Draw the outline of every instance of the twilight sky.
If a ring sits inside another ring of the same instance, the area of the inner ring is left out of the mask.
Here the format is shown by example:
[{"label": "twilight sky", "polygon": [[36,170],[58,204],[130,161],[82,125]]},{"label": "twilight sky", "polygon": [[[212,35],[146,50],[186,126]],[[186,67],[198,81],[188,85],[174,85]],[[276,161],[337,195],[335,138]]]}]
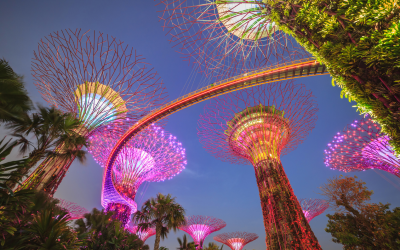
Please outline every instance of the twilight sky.
[{"label": "twilight sky", "polygon": [[[182,60],[169,43],[158,21],[156,2],[147,0],[130,0],[109,1],[99,0],[40,1],[2,0],[0,4],[0,57],[5,58],[17,73],[24,75],[29,94],[35,103],[45,103],[33,84],[30,69],[31,58],[39,40],[53,32],[68,28],[100,31],[113,36],[130,45],[146,58],[146,62],[152,64],[164,81],[171,100],[179,97],[192,71],[191,66]],[[205,152],[197,137],[197,123],[199,114],[203,112],[204,102],[190,107],[170,116],[166,130],[175,135],[186,149],[188,165],[187,169],[173,179],[165,182],[143,184],[136,199],[139,207],[147,199],[159,193],[172,194],[185,209],[188,215],[208,215],[223,219],[228,225],[219,232],[245,231],[255,233],[261,237],[244,248],[261,250],[265,248],[265,235],[259,198],[253,167],[245,165],[233,165],[217,160]],[[300,198],[320,198],[318,187],[329,178],[343,173],[325,168],[323,161],[323,150],[335,133],[343,129],[345,125],[360,117],[348,101],[339,97],[340,88],[331,86],[330,75],[298,79],[298,83],[304,83],[315,95],[319,106],[318,119],[316,126],[306,141],[295,150],[282,158],[283,165],[296,195]],[[88,155],[86,166],[75,162],[54,196],[72,201],[90,210],[94,207],[101,209],[100,197],[103,169]],[[385,172],[376,172],[371,170],[355,174],[367,183],[369,189],[373,190],[372,202],[392,203],[392,207],[400,206],[400,180]],[[327,223],[325,213],[312,220],[310,224],[323,249],[330,250],[342,248],[331,241],[331,235],[324,231]],[[176,237],[182,237],[183,231],[171,232],[166,240],[160,243],[171,250],[179,246]],[[154,236],[145,241],[153,250]],[[207,237],[205,244],[211,241],[218,232]],[[6,131],[0,129],[0,138],[6,135]]]}]

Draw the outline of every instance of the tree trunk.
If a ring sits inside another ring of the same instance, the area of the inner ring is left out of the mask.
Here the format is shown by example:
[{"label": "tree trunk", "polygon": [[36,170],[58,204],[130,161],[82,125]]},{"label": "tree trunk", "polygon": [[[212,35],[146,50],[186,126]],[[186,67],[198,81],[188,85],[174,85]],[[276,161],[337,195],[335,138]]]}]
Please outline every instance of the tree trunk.
[{"label": "tree trunk", "polygon": [[156,237],[154,245],[154,250],[158,250],[159,248],[161,235],[162,225],[161,223],[157,223],[156,230]]},{"label": "tree trunk", "polygon": [[294,194],[288,179],[279,160],[264,160],[256,164],[255,169],[257,181],[263,214],[266,237],[266,241],[267,249],[287,250],[292,249],[300,250],[321,249],[321,248],[305,217],[299,202]]}]

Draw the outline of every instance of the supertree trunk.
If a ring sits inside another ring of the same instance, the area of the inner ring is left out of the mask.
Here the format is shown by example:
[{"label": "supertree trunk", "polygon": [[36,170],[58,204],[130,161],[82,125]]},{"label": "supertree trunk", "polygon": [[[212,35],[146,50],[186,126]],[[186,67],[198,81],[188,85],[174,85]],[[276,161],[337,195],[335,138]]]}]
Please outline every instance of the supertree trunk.
[{"label": "supertree trunk", "polygon": [[[68,159],[62,159],[55,157],[53,158],[47,157],[16,190],[29,189],[41,190],[47,193],[52,196],[56,191],[59,185],[65,176],[69,169],[72,163],[75,159],[75,156],[73,156]],[[59,146],[56,151],[62,150],[62,146]],[[76,149],[79,150],[83,147],[81,146]]]},{"label": "supertree trunk", "polygon": [[256,164],[255,171],[263,215],[266,234],[266,241],[267,249],[321,249],[321,248],[304,215],[283,168],[282,163],[278,160],[265,160]]}]

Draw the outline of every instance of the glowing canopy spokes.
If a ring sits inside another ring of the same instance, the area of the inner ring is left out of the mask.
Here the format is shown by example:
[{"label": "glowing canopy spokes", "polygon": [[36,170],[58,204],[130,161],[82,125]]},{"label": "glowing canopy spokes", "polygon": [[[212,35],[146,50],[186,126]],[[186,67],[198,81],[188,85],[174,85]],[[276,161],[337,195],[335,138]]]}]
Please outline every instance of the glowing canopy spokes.
[{"label": "glowing canopy spokes", "polygon": [[274,64],[290,62],[299,59],[309,57],[308,53],[293,39],[277,28],[275,24],[271,22],[269,16],[264,10],[263,0],[239,0],[231,1],[217,0],[159,0],[165,7],[160,18],[164,22],[163,27],[177,50],[182,54],[185,59],[191,61],[196,69],[210,78],[214,77],[218,80],[224,79]]},{"label": "glowing canopy spokes", "polygon": [[368,117],[358,120],[357,120],[350,124],[342,131],[337,133],[324,151],[325,157],[325,165],[330,168],[346,172],[357,171],[364,171],[368,169],[378,169],[386,171],[400,177],[400,159],[396,157],[392,148],[389,143],[389,137],[388,137],[382,133],[380,127]]},{"label": "glowing canopy spokes", "polygon": [[59,201],[60,202],[56,205],[63,209],[64,209],[69,213],[69,217],[71,217],[67,220],[74,220],[79,219],[84,217],[84,214],[89,213],[85,208],[80,206],[75,203],[67,201],[63,199],[58,199]]},{"label": "glowing canopy spokes", "polygon": [[257,239],[258,235],[254,233],[240,232],[233,232],[229,233],[225,233],[214,236],[214,238],[213,239],[224,244],[225,244],[233,250],[242,250],[245,245]]},{"label": "glowing canopy spokes", "polygon": [[220,230],[226,226],[226,224],[223,220],[215,218],[210,216],[195,215],[186,218],[186,225],[179,228],[188,233],[192,237],[194,241],[197,246],[197,249],[203,249],[203,243],[206,237],[210,234],[216,231]]},{"label": "glowing canopy spokes", "polygon": [[148,228],[147,230],[143,231],[138,231],[138,226],[134,225],[128,230],[132,231],[130,232],[135,234],[144,242],[150,237],[156,234],[156,232],[155,228]]},{"label": "glowing canopy spokes", "polygon": [[300,204],[302,208],[304,215],[309,223],[312,219],[321,214],[328,208],[329,208],[329,203],[325,200],[308,198],[310,199],[299,199]]}]

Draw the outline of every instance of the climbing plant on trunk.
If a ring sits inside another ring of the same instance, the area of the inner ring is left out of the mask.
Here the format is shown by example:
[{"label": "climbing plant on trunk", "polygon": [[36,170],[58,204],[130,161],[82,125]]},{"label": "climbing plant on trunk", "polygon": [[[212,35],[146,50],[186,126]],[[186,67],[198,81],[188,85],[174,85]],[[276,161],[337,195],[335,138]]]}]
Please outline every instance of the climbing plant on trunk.
[{"label": "climbing plant on trunk", "polygon": [[341,97],[345,96],[350,100],[356,101],[358,110],[362,113],[368,113],[382,126],[382,130],[392,138],[391,143],[397,153],[400,154],[400,49],[399,41],[400,35],[399,23],[400,15],[399,0],[267,0],[263,0],[263,11],[265,18],[270,19],[278,25],[280,29],[291,35],[314,56],[320,62],[326,65],[335,83],[342,88]]}]

